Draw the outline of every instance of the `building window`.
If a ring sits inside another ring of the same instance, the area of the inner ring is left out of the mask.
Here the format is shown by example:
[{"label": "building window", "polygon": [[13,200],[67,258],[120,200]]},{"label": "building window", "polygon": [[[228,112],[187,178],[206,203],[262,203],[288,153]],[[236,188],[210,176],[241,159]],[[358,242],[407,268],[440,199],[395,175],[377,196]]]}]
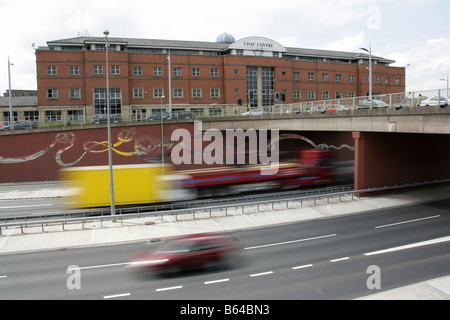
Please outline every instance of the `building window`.
[{"label": "building window", "polygon": [[79,75],[79,67],[77,66],[69,66],[69,75]]},{"label": "building window", "polygon": [[308,80],[315,80],[315,74],[311,72],[309,72],[308,75]]},{"label": "building window", "polygon": [[54,110],[50,111],[45,111],[45,121],[48,122],[57,122],[62,121],[62,114],[61,110]]},{"label": "building window", "polygon": [[390,84],[390,77],[386,77],[385,83],[388,84]]},{"label": "building window", "polygon": [[214,89],[210,89],[210,96],[212,99],[216,99],[220,98],[220,89],[212,88]]},{"label": "building window", "polygon": [[336,82],[341,82],[342,80],[342,75],[340,74],[336,74]]},{"label": "building window", "polygon": [[355,96],[355,92],[349,92],[348,94],[348,98],[354,98]]},{"label": "building window", "polygon": [[301,99],[301,90],[294,90],[293,93],[293,99],[294,99],[298,100]]},{"label": "building window", "polygon": [[[107,97],[106,92],[107,92],[106,88],[94,88],[94,102],[95,114],[107,114]],[[121,88],[110,88],[110,114],[121,114]]]},{"label": "building window", "polygon": [[142,76],[143,74],[142,67],[133,67],[133,75],[136,76]]},{"label": "building window", "polygon": [[325,99],[329,99],[329,91],[323,91],[322,94],[322,99],[327,100]]},{"label": "building window", "polygon": [[160,67],[154,67],[153,71],[153,75],[156,76],[162,76],[162,68]]},{"label": "building window", "polygon": [[153,98],[159,98],[159,99],[164,97],[164,89],[162,88],[154,88],[153,91]]},{"label": "building window", "polygon": [[182,76],[182,68],[176,67],[174,68],[173,69],[173,75],[176,76]]},{"label": "building window", "polygon": [[93,74],[97,74],[98,75],[103,74],[103,66],[101,65],[94,65],[93,68]]},{"label": "building window", "polygon": [[293,80],[300,80],[300,72],[294,72],[293,75]]},{"label": "building window", "polygon": [[217,69],[211,69],[211,77],[219,77],[219,70]]},{"label": "building window", "polygon": [[51,100],[58,99],[58,89],[56,88],[48,88],[47,91],[47,99]]},{"label": "building window", "polygon": [[144,97],[144,89],[142,88],[133,88],[133,98],[138,99],[143,99]]},{"label": "building window", "polygon": [[120,66],[116,65],[111,65],[111,74],[115,75],[119,75],[120,73]]},{"label": "building window", "polygon": [[377,83],[381,83],[381,76],[379,75],[376,76],[376,81]]},{"label": "building window", "polygon": [[69,91],[69,99],[81,99],[81,89],[79,88],[70,88]]},{"label": "building window", "polygon": [[315,99],[315,90],[308,90],[308,99]]},{"label": "building window", "polygon": [[25,120],[30,121],[39,121],[39,111],[24,111],[24,114]]},{"label": "building window", "polygon": [[173,98],[183,98],[183,89],[181,88],[174,88],[173,91]]},{"label": "building window", "polygon": [[193,68],[192,71],[192,76],[195,77],[200,77],[200,68]]},{"label": "building window", "polygon": [[68,110],[68,120],[73,121],[83,122],[84,120],[84,114],[83,110]]},{"label": "building window", "polygon": [[328,73],[323,73],[322,76],[322,80],[324,81],[328,81],[329,77]]},{"label": "building window", "polygon": [[204,114],[204,108],[191,108],[191,110],[190,110],[194,115],[201,116]]},{"label": "building window", "polygon": [[349,75],[349,82],[352,83],[354,82],[354,75]]},{"label": "building window", "polygon": [[202,98],[202,89],[198,88],[193,88],[192,91],[192,98],[197,99]]},{"label": "building window", "polygon": [[396,84],[399,85],[401,84],[401,78],[397,77],[396,80]]},{"label": "building window", "polygon": [[234,75],[237,76],[239,75],[239,69],[234,69]]},{"label": "building window", "polygon": [[47,75],[57,75],[57,67],[55,66],[48,66],[46,67],[47,73]]}]

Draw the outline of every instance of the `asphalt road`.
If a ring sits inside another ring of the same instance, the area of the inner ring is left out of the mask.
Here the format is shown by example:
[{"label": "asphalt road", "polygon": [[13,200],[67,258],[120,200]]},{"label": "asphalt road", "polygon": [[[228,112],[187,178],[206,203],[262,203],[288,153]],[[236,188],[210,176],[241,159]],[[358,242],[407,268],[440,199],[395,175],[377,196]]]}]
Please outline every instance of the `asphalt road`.
[{"label": "asphalt road", "polygon": [[[145,278],[137,277],[126,270],[125,265],[134,253],[147,249],[155,244],[143,242],[128,244],[17,254],[0,255],[0,299],[169,299],[273,300],[280,299],[352,299],[450,274],[450,200],[432,203],[377,211],[367,213],[267,228],[243,231],[234,233],[242,244],[242,258],[239,266],[229,269],[189,272],[168,278],[152,276]],[[367,283],[380,284],[381,289],[369,289]],[[376,266],[378,271],[374,272],[371,266]]]}]

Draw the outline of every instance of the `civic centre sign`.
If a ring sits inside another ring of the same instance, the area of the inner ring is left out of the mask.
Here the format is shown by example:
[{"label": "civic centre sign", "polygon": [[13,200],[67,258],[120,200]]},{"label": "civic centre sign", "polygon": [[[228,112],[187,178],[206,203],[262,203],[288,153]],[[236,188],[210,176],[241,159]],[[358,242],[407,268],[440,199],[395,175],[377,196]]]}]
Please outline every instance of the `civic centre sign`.
[{"label": "civic centre sign", "polygon": [[227,49],[246,50],[251,50],[252,52],[256,50],[260,51],[277,52],[287,52],[287,49],[276,41],[263,37],[246,37],[248,38],[241,39],[230,45]]}]

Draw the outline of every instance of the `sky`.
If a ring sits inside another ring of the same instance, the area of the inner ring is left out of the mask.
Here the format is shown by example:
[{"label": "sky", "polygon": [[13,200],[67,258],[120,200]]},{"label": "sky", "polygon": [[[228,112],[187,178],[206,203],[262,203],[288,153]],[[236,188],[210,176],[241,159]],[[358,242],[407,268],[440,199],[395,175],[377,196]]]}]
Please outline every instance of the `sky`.
[{"label": "sky", "polygon": [[82,35],[103,36],[103,31],[108,29],[111,37],[205,41],[215,41],[218,35],[224,32],[232,34],[236,40],[251,36],[263,36],[274,40],[286,47],[321,49],[355,52],[362,52],[359,48],[372,46],[372,54],[397,61],[394,65],[406,67],[407,91],[429,90],[448,87],[444,80],[450,72],[450,1],[446,0],[242,0],[211,1],[205,0],[140,1],[136,0],[38,0],[0,0],[0,29],[2,33],[2,47],[0,51],[0,96],[8,89],[8,56],[11,63],[11,89],[36,89],[36,66],[34,48],[45,45],[49,41],[76,37]]}]

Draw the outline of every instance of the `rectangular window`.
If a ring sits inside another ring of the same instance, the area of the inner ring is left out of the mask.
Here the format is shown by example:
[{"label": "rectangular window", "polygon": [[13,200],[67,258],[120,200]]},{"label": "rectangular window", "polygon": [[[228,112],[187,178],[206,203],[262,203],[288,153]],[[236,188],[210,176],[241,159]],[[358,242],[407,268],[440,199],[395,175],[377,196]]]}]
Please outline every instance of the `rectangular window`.
[{"label": "rectangular window", "polygon": [[57,67],[55,66],[48,66],[46,67],[47,73],[47,75],[57,75]]},{"label": "rectangular window", "polygon": [[315,99],[315,90],[308,90],[308,99]]},{"label": "rectangular window", "polygon": [[336,82],[341,82],[342,80],[342,75],[340,74],[336,74]]},{"label": "rectangular window", "polygon": [[153,91],[153,98],[159,98],[159,99],[163,97],[164,97],[164,89],[162,88],[154,88]]},{"label": "rectangular window", "polygon": [[324,81],[328,81],[329,77],[328,73],[323,73],[322,76],[322,80]]},{"label": "rectangular window", "polygon": [[219,77],[219,70],[217,69],[211,69],[211,77]]},{"label": "rectangular window", "polygon": [[176,76],[182,76],[182,68],[176,67],[174,68],[173,69],[173,75]]},{"label": "rectangular window", "polygon": [[69,66],[69,75],[79,75],[79,67],[77,66]]},{"label": "rectangular window", "polygon": [[156,76],[162,76],[162,68],[160,67],[154,67],[153,71],[153,75]]},{"label": "rectangular window", "polygon": [[133,98],[138,99],[143,99],[144,97],[144,89],[142,88],[133,88]]},{"label": "rectangular window", "polygon": [[81,99],[81,89],[79,88],[70,88],[69,91],[69,99]]},{"label": "rectangular window", "polygon": [[349,82],[352,83],[354,82],[354,75],[349,75]]},{"label": "rectangular window", "polygon": [[120,66],[116,65],[111,65],[111,74],[115,75],[119,75],[120,73]]},{"label": "rectangular window", "polygon": [[181,88],[174,88],[173,91],[173,97],[176,98],[183,98],[183,89]]},{"label": "rectangular window", "polygon": [[[95,114],[107,114],[107,101],[106,88],[94,88],[94,100]],[[121,88],[110,88],[110,110],[111,114],[121,114]]]},{"label": "rectangular window", "polygon": [[300,72],[294,72],[293,75],[293,80],[300,80]]},{"label": "rectangular window", "polygon": [[311,72],[309,72],[308,75],[308,80],[315,80],[315,74]]},{"label": "rectangular window", "polygon": [[58,99],[58,89],[56,88],[48,88],[47,91],[47,99],[51,100]]},{"label": "rectangular window", "polygon": [[192,91],[192,98],[197,99],[202,98],[202,89],[200,88],[193,88]]},{"label": "rectangular window", "polygon": [[212,99],[216,99],[220,98],[220,89],[212,88],[214,89],[210,89],[210,96]]},{"label": "rectangular window", "polygon": [[143,74],[142,67],[133,67],[133,75],[136,76],[142,76]]},{"label": "rectangular window", "polygon": [[294,90],[293,93],[293,98],[297,100],[300,99],[301,99],[301,90]]},{"label": "rectangular window", "polygon": [[94,74],[98,75],[103,74],[103,66],[101,65],[94,65],[93,68],[93,74]]},{"label": "rectangular window", "polygon": [[322,94],[322,99],[327,100],[325,99],[329,99],[329,91],[323,91]]},{"label": "rectangular window", "polygon": [[200,77],[200,68],[193,68],[192,71],[192,76],[195,77]]}]

